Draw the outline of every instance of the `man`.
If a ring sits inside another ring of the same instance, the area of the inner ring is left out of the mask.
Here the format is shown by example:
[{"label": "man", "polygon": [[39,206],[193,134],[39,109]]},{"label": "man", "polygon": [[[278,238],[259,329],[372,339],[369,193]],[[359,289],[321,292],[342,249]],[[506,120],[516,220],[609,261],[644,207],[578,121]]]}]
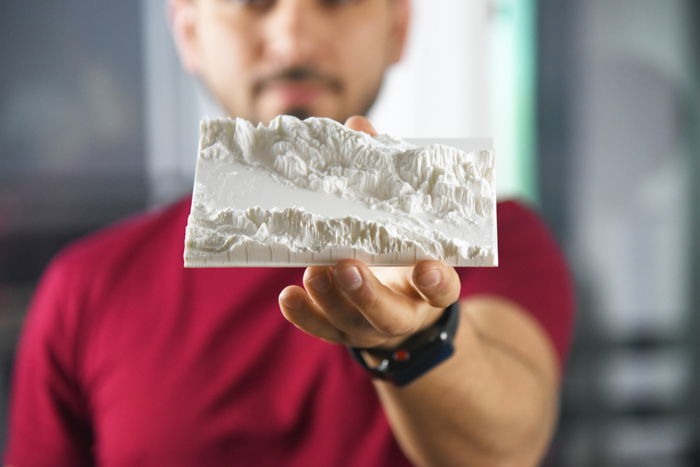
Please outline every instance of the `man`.
[{"label": "man", "polygon": [[[499,203],[499,268],[456,270],[436,261],[424,261],[411,268],[370,269],[359,261],[345,260],[332,267],[310,267],[303,272],[287,269],[182,269],[182,242],[189,201],[185,200],[170,208],[122,223],[70,247],[49,266],[34,300],[24,332],[15,373],[7,463],[20,467],[34,465],[261,465],[266,466],[535,465],[542,457],[555,422],[560,371],[570,332],[572,302],[567,270],[547,231],[532,213],[515,202]],[[170,0],[170,14],[183,66],[202,81],[229,114],[265,123],[280,113],[325,116],[341,121],[368,110],[378,93],[384,72],[401,57],[409,21],[408,0]],[[446,307],[459,299],[460,322],[454,340],[455,354],[404,387],[372,378],[350,356],[345,346],[391,349],[434,326]],[[366,118],[352,117],[346,125],[358,130],[374,132]],[[279,290],[279,309],[301,332],[279,318],[276,295]]]}]

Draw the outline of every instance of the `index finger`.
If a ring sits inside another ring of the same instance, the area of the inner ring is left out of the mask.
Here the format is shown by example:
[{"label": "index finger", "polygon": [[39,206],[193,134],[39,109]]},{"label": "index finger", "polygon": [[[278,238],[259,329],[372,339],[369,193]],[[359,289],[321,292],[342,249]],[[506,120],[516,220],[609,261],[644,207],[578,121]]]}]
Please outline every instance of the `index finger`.
[{"label": "index finger", "polygon": [[372,136],[376,136],[378,133],[368,119],[363,116],[355,115],[348,118],[345,123],[347,127],[356,131],[361,131],[366,133]]},{"label": "index finger", "polygon": [[363,262],[356,260],[343,260],[334,267],[332,275],[337,285],[338,289],[348,301],[355,305],[357,309],[376,330],[385,335],[395,337],[411,334],[421,326],[431,307],[428,303],[403,293],[397,292],[381,283]]}]

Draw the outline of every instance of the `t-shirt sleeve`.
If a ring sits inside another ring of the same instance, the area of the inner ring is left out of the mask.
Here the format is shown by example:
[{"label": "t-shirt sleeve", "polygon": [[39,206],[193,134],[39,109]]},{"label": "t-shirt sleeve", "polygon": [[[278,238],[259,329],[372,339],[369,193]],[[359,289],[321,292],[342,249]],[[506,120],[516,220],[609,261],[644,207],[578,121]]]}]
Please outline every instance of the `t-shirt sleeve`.
[{"label": "t-shirt sleeve", "polygon": [[75,288],[70,279],[70,270],[58,259],[50,265],[40,283],[28,312],[15,361],[10,398],[9,436],[4,462],[15,467],[34,466],[79,466],[92,464],[91,454],[92,438],[85,400],[82,396],[76,376],[77,350],[76,342],[79,304],[75,294]]},{"label": "t-shirt sleeve", "polygon": [[538,322],[549,337],[556,352],[561,369],[564,365],[569,346],[573,322],[574,304],[572,281],[564,257],[546,226],[534,212],[519,202],[509,201],[498,204],[498,246],[499,266],[494,268],[460,268],[458,271],[462,280],[461,298],[479,294],[489,294],[501,296],[520,304]]}]

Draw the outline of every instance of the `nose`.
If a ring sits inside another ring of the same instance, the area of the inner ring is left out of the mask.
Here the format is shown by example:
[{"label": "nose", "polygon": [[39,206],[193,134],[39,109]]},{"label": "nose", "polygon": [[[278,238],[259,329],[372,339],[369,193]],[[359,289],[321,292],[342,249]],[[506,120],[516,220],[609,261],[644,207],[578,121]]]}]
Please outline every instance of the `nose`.
[{"label": "nose", "polygon": [[312,64],[318,57],[319,49],[322,44],[321,31],[324,25],[324,21],[318,9],[317,2],[312,0],[277,0],[273,9],[268,15],[265,30],[266,53],[272,62],[281,67],[287,67]]}]

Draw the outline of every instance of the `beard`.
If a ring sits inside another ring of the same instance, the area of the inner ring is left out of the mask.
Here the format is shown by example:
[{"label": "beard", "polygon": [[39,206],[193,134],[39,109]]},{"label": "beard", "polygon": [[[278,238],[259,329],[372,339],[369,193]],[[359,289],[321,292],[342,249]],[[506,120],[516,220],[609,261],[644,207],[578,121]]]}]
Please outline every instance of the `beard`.
[{"label": "beard", "polygon": [[[310,117],[325,117],[332,118],[342,124],[350,117],[354,115],[359,115],[366,116],[374,105],[380,93],[383,83],[383,78],[376,85],[359,100],[360,105],[352,109],[337,109],[341,111],[338,115],[328,115],[321,112],[314,111],[311,107],[301,106],[295,106],[284,110],[282,114],[290,115],[303,120]],[[256,123],[262,121],[259,115],[254,115]]]},{"label": "beard", "polygon": [[[293,81],[301,81],[307,79],[325,79],[330,87],[336,94],[340,100],[345,89],[340,81],[324,77],[304,69],[291,69],[283,72],[268,79],[254,84],[252,92],[252,107],[247,110],[234,105],[229,99],[224,98],[224,93],[219,93],[201,76],[197,76],[200,87],[209,98],[220,106],[228,116],[244,118],[254,123],[268,123],[273,116],[262,116],[255,108],[255,101],[267,83],[276,79],[289,79]],[[382,88],[384,75],[382,75],[371,89],[355,100],[357,104],[343,110],[341,102],[336,110],[335,115],[329,115],[329,112],[322,112],[315,110],[310,106],[294,106],[287,109],[283,109],[280,113],[294,116],[302,120],[311,117],[325,117],[334,119],[342,124],[350,117],[354,115],[366,116],[375,103]]]},{"label": "beard", "polygon": [[302,107],[296,107],[294,108],[290,108],[287,112],[286,110],[285,114],[293,116],[301,120],[308,118],[313,116],[312,113],[309,109]]}]

